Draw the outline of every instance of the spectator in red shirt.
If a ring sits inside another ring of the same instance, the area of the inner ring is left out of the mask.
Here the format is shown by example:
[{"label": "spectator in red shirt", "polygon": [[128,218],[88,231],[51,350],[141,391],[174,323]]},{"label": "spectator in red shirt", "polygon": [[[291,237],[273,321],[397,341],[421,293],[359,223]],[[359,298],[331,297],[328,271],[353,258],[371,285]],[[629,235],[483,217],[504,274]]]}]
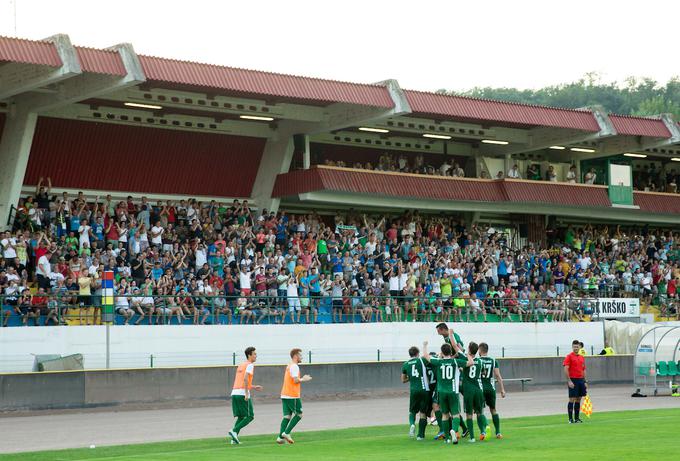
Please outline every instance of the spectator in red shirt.
[{"label": "spectator in red shirt", "polygon": [[572,343],[572,352],[566,356],[563,362],[564,372],[567,379],[569,400],[568,407],[568,411],[569,423],[582,423],[580,416],[580,404],[582,397],[587,396],[587,387],[586,374],[585,357],[579,354],[581,347],[581,342],[575,339]]}]

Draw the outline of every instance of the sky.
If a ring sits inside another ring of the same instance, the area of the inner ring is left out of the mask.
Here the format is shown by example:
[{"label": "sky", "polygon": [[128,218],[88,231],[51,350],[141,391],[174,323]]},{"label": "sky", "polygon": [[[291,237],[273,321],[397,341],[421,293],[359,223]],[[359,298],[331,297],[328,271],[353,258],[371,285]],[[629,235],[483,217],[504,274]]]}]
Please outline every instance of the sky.
[{"label": "sky", "polygon": [[[133,43],[136,53],[245,68],[372,84],[390,78],[397,79],[403,88],[431,91],[443,88],[460,91],[478,86],[535,88],[578,80],[588,72],[598,72],[606,82],[621,81],[630,76],[649,77],[663,83],[680,72],[678,61],[677,20],[680,15],[680,1],[653,0],[547,0],[407,1],[395,0],[289,1],[167,0],[0,0],[0,35],[39,39],[58,33],[68,34],[75,45],[105,47],[124,42]],[[16,33],[13,13],[16,6]]]}]

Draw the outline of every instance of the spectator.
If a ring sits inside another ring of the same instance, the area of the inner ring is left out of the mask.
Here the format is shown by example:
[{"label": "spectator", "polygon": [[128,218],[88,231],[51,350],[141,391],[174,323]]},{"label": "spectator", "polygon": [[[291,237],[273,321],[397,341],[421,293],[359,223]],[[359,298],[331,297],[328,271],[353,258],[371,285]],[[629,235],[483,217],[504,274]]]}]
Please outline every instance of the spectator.
[{"label": "spectator", "polygon": [[516,165],[515,163],[509,171],[508,169],[507,178],[512,179],[521,179],[521,175],[519,171],[517,163]]}]

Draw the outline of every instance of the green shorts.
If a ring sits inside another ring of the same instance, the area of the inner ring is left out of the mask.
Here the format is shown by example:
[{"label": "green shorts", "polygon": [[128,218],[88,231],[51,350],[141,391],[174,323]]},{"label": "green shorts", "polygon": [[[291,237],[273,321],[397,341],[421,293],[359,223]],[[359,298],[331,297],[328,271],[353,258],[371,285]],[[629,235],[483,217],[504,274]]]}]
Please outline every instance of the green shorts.
[{"label": "green shorts", "polygon": [[489,388],[485,388],[483,391],[484,400],[487,407],[491,409],[495,409],[496,407],[496,393],[495,389]]},{"label": "green shorts", "polygon": [[482,414],[484,406],[484,395],[481,389],[473,388],[469,388],[465,390],[464,400],[464,409],[466,414]]},{"label": "green shorts", "polygon": [[232,412],[234,417],[254,417],[252,399],[245,400],[245,396],[237,395],[231,396],[232,406]]},{"label": "green shorts", "polygon": [[420,391],[410,393],[409,405],[409,409],[410,413],[427,413],[431,409],[432,401],[431,392],[422,390]]},{"label": "green shorts", "polygon": [[282,398],[283,415],[286,416],[293,414],[293,413],[298,414],[302,414],[302,406],[301,399],[299,398],[292,399],[288,398]]},{"label": "green shorts", "polygon": [[455,393],[440,393],[438,394],[438,398],[441,412],[444,414],[458,415],[460,412],[459,394]]}]

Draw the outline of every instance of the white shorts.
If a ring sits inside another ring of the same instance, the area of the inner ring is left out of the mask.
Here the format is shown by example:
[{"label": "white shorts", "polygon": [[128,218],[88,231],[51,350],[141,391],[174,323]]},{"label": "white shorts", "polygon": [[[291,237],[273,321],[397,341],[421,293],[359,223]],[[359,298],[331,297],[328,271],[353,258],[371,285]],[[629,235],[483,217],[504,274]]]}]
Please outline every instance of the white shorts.
[{"label": "white shorts", "polygon": [[300,300],[298,297],[289,297],[287,298],[288,304],[288,308],[289,312],[298,311],[298,313],[301,309],[301,305]]}]

